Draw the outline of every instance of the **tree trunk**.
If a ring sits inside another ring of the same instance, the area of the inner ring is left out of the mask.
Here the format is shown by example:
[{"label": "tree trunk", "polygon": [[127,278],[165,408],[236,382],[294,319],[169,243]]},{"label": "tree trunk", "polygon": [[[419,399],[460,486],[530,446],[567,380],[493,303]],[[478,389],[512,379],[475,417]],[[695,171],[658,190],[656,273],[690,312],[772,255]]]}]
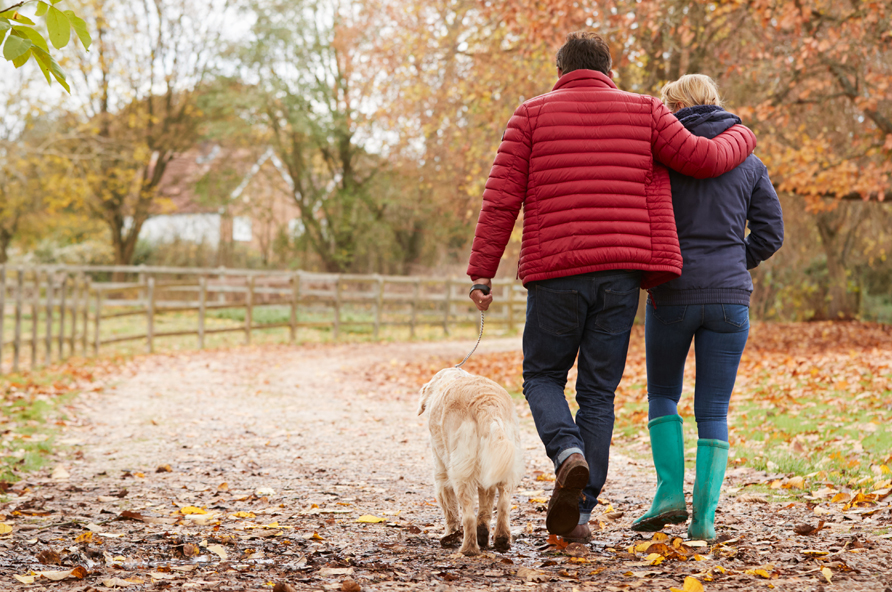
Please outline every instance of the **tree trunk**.
[{"label": "tree trunk", "polygon": [[11,242],[12,238],[12,233],[5,229],[0,229],[0,264],[4,264],[8,262],[8,248]]},{"label": "tree trunk", "polygon": [[[849,290],[849,280],[846,265],[847,254],[851,243],[863,218],[861,204],[841,204],[833,210],[821,212],[816,215],[817,226],[827,261],[828,279],[828,300],[826,318],[830,320],[850,320],[855,318],[859,311],[860,301],[858,292]],[[857,212],[851,213],[854,208]]]}]

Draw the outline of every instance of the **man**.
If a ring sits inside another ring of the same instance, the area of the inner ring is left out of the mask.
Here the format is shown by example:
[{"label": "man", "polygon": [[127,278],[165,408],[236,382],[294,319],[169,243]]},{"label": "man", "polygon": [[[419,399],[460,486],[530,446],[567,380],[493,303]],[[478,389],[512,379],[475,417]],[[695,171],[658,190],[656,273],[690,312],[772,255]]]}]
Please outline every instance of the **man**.
[{"label": "man", "polygon": [[[612,81],[609,45],[592,32],[570,34],[556,56],[558,80],[552,91],[521,104],[508,124],[484,192],[468,272],[473,283],[490,286],[520,209],[524,208],[523,237],[517,275],[528,289],[527,317],[523,340],[523,389],[547,453],[555,465],[556,479],[546,518],[547,529],[572,541],[586,541],[592,536],[587,522],[606,478],[614,418],[614,394],[623,372],[640,290],[680,276],[682,261],[675,228],[668,171],[653,160],[696,178],[716,177],[740,165],[755,146],[755,137],[749,129],[737,124],[712,140],[691,135],[657,98],[619,91]],[[578,354],[577,398],[579,409],[574,420],[564,394],[568,374]],[[480,310],[487,310],[493,297],[473,288],[470,296]]]}]

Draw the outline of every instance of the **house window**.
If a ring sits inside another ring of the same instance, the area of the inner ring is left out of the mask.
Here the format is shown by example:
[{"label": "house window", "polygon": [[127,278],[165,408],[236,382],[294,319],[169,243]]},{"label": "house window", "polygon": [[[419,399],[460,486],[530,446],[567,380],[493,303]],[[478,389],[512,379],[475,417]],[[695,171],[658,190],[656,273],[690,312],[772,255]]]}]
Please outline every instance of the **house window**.
[{"label": "house window", "polygon": [[244,242],[248,242],[252,241],[252,220],[247,217],[239,217],[233,217],[232,237],[233,241]]}]

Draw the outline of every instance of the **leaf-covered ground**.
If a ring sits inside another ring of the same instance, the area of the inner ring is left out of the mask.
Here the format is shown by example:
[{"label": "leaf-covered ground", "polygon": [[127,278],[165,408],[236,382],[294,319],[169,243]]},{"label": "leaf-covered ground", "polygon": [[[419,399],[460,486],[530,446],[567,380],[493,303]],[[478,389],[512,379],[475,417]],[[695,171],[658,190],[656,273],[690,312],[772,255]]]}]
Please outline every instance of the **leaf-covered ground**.
[{"label": "leaf-covered ground", "polygon": [[[389,590],[699,590],[888,590],[892,584],[892,514],[883,438],[888,438],[890,335],[881,327],[859,325],[757,326],[744,365],[734,411],[733,453],[738,463],[731,469],[717,523],[725,542],[708,548],[683,542],[684,527],[672,527],[656,540],[629,531],[629,523],[647,504],[655,484],[642,435],[643,359],[637,332],[618,403],[621,410],[610,476],[594,519],[597,534],[590,546],[564,545],[544,532],[544,503],[554,482],[521,397],[517,401],[524,428],[528,472],[516,495],[511,521],[516,543],[509,553],[466,558],[440,546],[442,519],[432,495],[426,425],[416,414],[416,387],[438,368],[461,359],[468,343],[441,343],[254,348],[143,358],[122,367],[121,380],[68,401],[58,439],[69,446],[45,468],[10,486],[0,507],[0,590],[47,590],[266,590]],[[502,381],[512,392],[520,389],[518,339],[488,339],[468,368]]]}]

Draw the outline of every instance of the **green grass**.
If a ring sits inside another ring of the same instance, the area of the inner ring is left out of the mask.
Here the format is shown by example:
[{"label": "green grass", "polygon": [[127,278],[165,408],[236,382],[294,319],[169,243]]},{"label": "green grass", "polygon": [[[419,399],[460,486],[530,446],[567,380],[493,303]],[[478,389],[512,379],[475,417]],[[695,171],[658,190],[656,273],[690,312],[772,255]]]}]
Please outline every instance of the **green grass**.
[{"label": "green grass", "polygon": [[[73,390],[67,390],[65,385],[71,385],[71,377],[53,370],[21,375],[8,375],[0,378],[0,392],[4,396],[0,402],[0,418],[3,424],[3,432],[0,438],[0,481],[13,482],[19,480],[23,474],[42,468],[49,462],[56,447],[57,423],[67,421],[63,407],[77,395]],[[61,394],[54,393],[61,390]]]}]

